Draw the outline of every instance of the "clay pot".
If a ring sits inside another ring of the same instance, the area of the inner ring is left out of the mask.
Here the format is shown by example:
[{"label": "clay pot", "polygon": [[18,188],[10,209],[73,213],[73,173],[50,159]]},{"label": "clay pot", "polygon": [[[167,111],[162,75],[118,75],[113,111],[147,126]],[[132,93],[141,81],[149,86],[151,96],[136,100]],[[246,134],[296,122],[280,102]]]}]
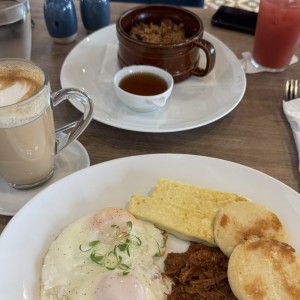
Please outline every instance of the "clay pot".
[{"label": "clay pot", "polygon": [[[117,36],[119,41],[118,60],[120,67],[132,65],[152,65],[163,69],[167,71],[173,76],[174,82],[182,81],[192,75],[202,77],[207,75],[214,68],[215,62],[215,49],[213,45],[202,37],[204,30],[202,21],[196,14],[186,9],[177,6],[169,5],[146,5],[133,8],[123,13],[118,19],[116,24]],[[161,20],[166,18],[171,20],[177,24],[183,23],[187,39],[182,42],[174,44],[155,44],[144,42],[133,38],[129,35],[131,27],[141,22],[148,23],[160,24]],[[206,65],[203,69],[199,67],[200,57],[206,59]],[[199,52],[201,48],[205,53]]]}]

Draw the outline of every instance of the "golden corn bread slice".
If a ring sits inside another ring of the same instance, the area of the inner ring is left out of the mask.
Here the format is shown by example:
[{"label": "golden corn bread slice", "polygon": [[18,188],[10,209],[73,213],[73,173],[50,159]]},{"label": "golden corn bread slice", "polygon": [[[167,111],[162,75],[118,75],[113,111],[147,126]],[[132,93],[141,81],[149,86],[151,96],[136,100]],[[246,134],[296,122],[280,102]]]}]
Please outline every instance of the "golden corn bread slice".
[{"label": "golden corn bread slice", "polygon": [[128,207],[129,212],[141,219],[149,221],[153,223],[159,228],[173,234],[179,238],[185,240],[200,242],[210,246],[216,246],[213,233],[213,226],[216,213],[220,208],[228,204],[243,201],[248,201],[247,199],[235,194],[206,189],[196,186],[166,179],[159,179],[151,195],[149,196],[133,194]]},{"label": "golden corn bread slice", "polygon": [[195,210],[191,210],[164,202],[159,202],[149,197],[142,195],[133,195],[129,204],[128,211],[137,217],[143,220],[149,221],[161,229],[176,236],[181,239],[190,241],[201,242],[210,246],[216,246],[210,229],[209,231],[211,221],[210,221],[209,217],[201,215]]},{"label": "golden corn bread slice", "polygon": [[216,190],[202,188],[202,187],[184,183],[163,178],[162,178],[157,181],[155,186],[151,195],[151,198],[160,199],[160,201],[165,201],[169,203],[176,204],[180,206],[185,207],[191,210],[194,209],[201,210],[203,214],[210,214],[211,212],[215,213],[218,209],[225,206],[225,205],[242,201],[247,201],[249,200],[234,193],[224,192]]}]

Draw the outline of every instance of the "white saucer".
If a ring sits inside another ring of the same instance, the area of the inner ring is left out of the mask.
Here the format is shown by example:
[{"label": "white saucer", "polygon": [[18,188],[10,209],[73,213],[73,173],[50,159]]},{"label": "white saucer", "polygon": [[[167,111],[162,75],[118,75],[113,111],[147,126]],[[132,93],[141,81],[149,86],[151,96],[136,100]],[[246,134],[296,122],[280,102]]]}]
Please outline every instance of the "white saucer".
[{"label": "white saucer", "polygon": [[[118,43],[116,35],[115,25],[110,25],[90,35],[73,48],[65,60],[62,67],[60,77],[62,87],[77,87],[89,94],[94,101],[94,108],[93,119],[108,125],[123,129],[142,132],[172,132],[186,130],[206,125],[223,117],[232,111],[240,102],[246,89],[246,76],[239,61],[233,52],[221,41],[205,31],[204,37],[213,44],[216,50],[216,62],[214,70],[208,76],[201,78],[192,76],[186,80],[175,85],[169,101],[163,108],[147,113],[137,113],[130,110],[119,101],[113,90],[113,75],[119,68],[117,60]],[[71,100],[71,102],[78,110],[82,111],[82,107]]]},{"label": "white saucer", "polygon": [[90,161],[89,156],[86,150],[82,144],[78,141],[74,141],[64,149],[60,153],[56,155],[55,160],[54,174],[52,178],[42,186],[35,189],[24,191],[17,190],[11,187],[4,179],[0,177],[0,215],[12,216],[25,204],[32,198],[42,190],[53,183],[66,176],[77,171],[90,166]]}]

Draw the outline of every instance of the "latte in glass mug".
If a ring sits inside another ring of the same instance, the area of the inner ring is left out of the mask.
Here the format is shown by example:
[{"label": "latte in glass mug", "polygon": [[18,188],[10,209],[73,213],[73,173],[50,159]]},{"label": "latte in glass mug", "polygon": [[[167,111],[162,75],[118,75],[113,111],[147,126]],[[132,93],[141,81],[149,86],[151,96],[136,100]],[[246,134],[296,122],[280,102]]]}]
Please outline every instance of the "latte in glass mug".
[{"label": "latte in glass mug", "polygon": [[[54,168],[54,160],[55,154],[80,135],[91,120],[92,114],[92,103],[88,96],[79,90],[71,89],[61,90],[53,95],[53,100],[51,97],[50,85],[47,74],[37,65],[29,61],[16,59],[1,59],[0,64],[0,171],[0,175],[4,177],[13,187],[21,189],[31,188],[40,185],[52,176]],[[53,115],[53,107],[62,101],[73,96],[77,99],[81,97],[81,100],[89,112],[79,120],[73,130],[80,128],[79,132],[71,131],[69,140],[60,145],[55,136],[55,129]]]}]

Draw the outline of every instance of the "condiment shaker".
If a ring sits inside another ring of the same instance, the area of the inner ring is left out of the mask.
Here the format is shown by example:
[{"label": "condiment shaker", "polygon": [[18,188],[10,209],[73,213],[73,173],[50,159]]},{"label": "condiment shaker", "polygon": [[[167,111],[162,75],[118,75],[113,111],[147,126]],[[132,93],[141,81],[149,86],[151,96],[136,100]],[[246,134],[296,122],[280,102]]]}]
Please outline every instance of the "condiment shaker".
[{"label": "condiment shaker", "polygon": [[73,0],[45,0],[44,5],[44,15],[47,28],[50,35],[55,42],[64,44],[65,43],[69,43],[75,40],[77,33],[78,28],[76,10],[74,5]]},{"label": "condiment shaker", "polygon": [[109,25],[110,21],[110,4],[109,0],[80,0],[80,8],[82,20],[85,27],[88,32],[91,32],[99,29],[108,25]]}]

